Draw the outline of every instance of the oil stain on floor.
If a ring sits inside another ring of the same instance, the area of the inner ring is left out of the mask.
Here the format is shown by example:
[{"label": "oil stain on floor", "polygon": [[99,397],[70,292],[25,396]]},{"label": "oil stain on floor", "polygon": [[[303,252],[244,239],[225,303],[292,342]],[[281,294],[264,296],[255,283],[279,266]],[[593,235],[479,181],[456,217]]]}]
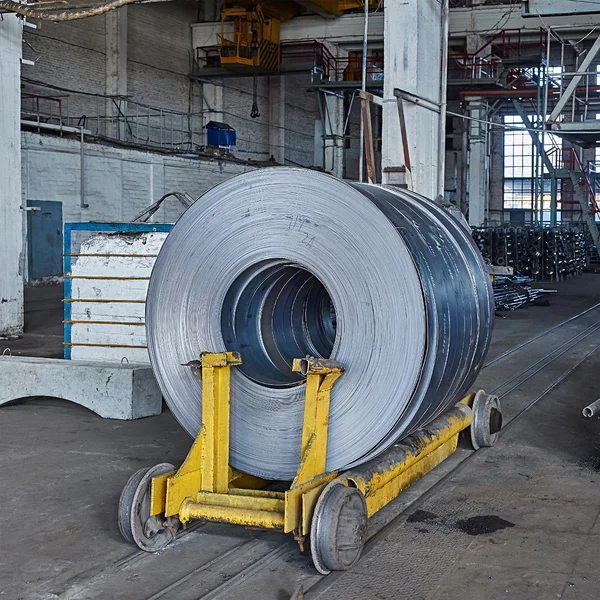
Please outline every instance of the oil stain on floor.
[{"label": "oil stain on floor", "polygon": [[493,533],[499,530],[511,527],[514,527],[514,523],[501,518],[495,515],[481,515],[457,521],[457,527],[466,534],[474,536]]},{"label": "oil stain on floor", "polygon": [[[412,513],[407,519],[406,523],[426,523],[433,524],[450,529],[459,530],[469,535],[474,536],[488,534],[507,528],[514,527],[515,524],[496,515],[480,515],[457,521],[456,523],[450,523],[443,519],[439,519],[438,515],[429,511],[419,509]],[[427,529],[419,529],[420,532],[425,533]]]}]

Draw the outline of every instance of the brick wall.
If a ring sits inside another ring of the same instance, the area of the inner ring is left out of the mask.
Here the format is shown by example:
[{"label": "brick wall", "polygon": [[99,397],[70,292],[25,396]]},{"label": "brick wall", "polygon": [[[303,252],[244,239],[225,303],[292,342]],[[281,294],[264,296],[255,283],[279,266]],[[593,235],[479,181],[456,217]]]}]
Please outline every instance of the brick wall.
[{"label": "brick wall", "polygon": [[[314,139],[315,121],[322,119],[318,107],[318,92],[309,92],[305,91],[310,87],[310,74],[286,75],[285,137],[286,159],[303,166],[314,166],[315,143]],[[322,140],[318,140],[319,146]]]},{"label": "brick wall", "polygon": [[[79,141],[30,133],[22,133],[22,201],[24,206],[28,200],[41,200],[60,201],[63,205],[63,222],[96,221],[127,221],[169,191],[185,191],[195,198],[216,184],[253,167],[229,162],[191,159],[89,143],[85,143],[85,201],[90,208],[80,208],[80,146]],[[176,199],[171,199],[155,216],[154,221],[174,222],[181,212],[181,207]]]},{"label": "brick wall", "polygon": [[[105,18],[101,16],[60,24],[45,22],[39,23],[37,31],[26,27],[24,34],[23,57],[35,61],[35,66],[23,65],[22,69],[23,87],[24,91],[48,96],[49,89],[32,84],[29,80],[39,81],[67,89],[82,91],[91,94],[105,94]],[[99,106],[97,99],[92,96],[77,96],[56,90],[51,94],[62,100],[64,111],[77,116],[96,114],[98,108],[105,110],[103,101]],[[48,110],[51,105],[46,102],[41,108]]]},{"label": "brick wall", "polygon": [[170,2],[129,7],[128,20],[128,94],[136,101],[163,108],[180,111],[188,112],[190,84],[188,77],[191,67],[191,57],[192,49],[190,24],[196,20],[196,3],[184,2]]},{"label": "brick wall", "polygon": [[237,133],[237,145],[232,151],[244,159],[249,158],[257,160],[267,160],[269,156],[268,147],[269,105],[268,86],[268,77],[257,77],[257,100],[260,116],[254,119],[250,117],[253,100],[253,77],[231,78],[224,78],[222,83],[223,87],[223,121],[235,128]]},{"label": "brick wall", "polygon": [[[191,24],[196,18],[196,4],[179,0],[163,4],[133,5],[127,8],[128,59],[127,64],[128,94],[134,101],[162,108],[187,112],[189,107],[190,84],[187,76],[191,65]],[[43,94],[49,91],[27,81],[34,80],[70,90],[91,94],[106,94],[106,17],[101,16],[63,23],[42,22],[37,30],[27,29],[24,34],[24,58],[35,61],[35,66],[24,65],[22,73],[26,91]],[[95,115],[98,106],[96,98],[70,94],[66,90],[62,95],[71,114],[76,117],[83,115]],[[61,97],[60,89],[54,93]],[[103,103],[100,110],[105,111]]]},{"label": "brick wall", "polygon": [[[122,125],[122,139],[139,144],[166,142],[172,147],[191,151],[205,143],[203,126],[204,122],[201,84],[191,82],[188,75],[192,67],[191,23],[196,22],[198,6],[185,0],[176,0],[172,2],[127,6],[127,68],[128,126]],[[61,98],[64,113],[72,118],[63,124],[75,126],[82,124],[93,132],[115,137],[117,132],[112,126],[103,122],[102,117],[117,114],[112,100],[101,97],[107,90],[107,18],[103,16],[57,24],[42,22],[38,30],[25,30],[24,58],[35,61],[35,66],[23,65],[24,91]],[[269,156],[269,77],[258,77],[258,103],[261,116],[252,120],[253,77],[225,78],[216,83],[223,87],[223,112],[220,118],[237,130],[237,145],[232,151],[242,159],[267,160]],[[288,164],[311,166],[315,164],[314,122],[321,119],[316,92],[306,92],[310,85],[309,73],[286,75],[285,98],[285,151]],[[153,110],[151,117],[144,112],[144,107],[136,107],[135,103],[183,113],[182,117],[166,115],[162,132],[158,126],[162,116]],[[193,113],[192,130],[196,132],[190,141],[186,125],[181,125],[189,112]],[[33,80],[56,86],[52,90],[35,84]],[[171,122],[175,122],[175,134],[170,134]],[[46,110],[56,105],[45,103]]]}]

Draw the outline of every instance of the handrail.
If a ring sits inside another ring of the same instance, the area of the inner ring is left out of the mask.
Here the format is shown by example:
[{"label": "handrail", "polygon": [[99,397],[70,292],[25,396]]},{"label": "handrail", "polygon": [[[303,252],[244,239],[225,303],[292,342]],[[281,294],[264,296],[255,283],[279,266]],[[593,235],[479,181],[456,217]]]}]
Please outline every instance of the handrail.
[{"label": "handrail", "polygon": [[[352,70],[355,66],[357,71],[360,71],[360,64],[362,60],[359,56],[353,57],[335,57],[324,44],[315,40],[300,42],[285,42],[281,43],[281,62],[302,59],[306,59],[313,60],[323,70],[326,77],[335,81],[346,80],[355,80],[348,77],[348,69]],[[379,74],[383,70],[376,64],[381,61],[381,57],[367,57],[367,74]]]},{"label": "handrail", "polygon": [[590,182],[586,172],[583,166],[581,159],[576,151],[572,148],[564,149],[570,151],[570,153],[578,167],[588,191],[588,201],[591,206],[590,214],[596,214],[600,212],[596,199],[594,190]]},{"label": "handrail", "polygon": [[[35,105],[36,115],[38,123],[43,112],[40,109],[40,100],[44,100],[56,104],[57,108],[57,116],[58,124],[63,125],[62,103],[62,99],[46,95],[35,94],[30,92],[21,91],[21,98],[27,98],[31,99],[35,101]],[[53,112],[49,114],[50,118],[54,118]]]}]

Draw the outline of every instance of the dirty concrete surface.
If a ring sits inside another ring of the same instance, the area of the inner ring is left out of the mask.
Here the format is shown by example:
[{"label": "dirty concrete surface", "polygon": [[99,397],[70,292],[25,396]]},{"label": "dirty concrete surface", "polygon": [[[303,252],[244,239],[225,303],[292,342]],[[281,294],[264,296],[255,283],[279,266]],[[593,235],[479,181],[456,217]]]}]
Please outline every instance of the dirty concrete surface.
[{"label": "dirty concrete surface", "polygon": [[[105,420],[78,406],[54,399],[34,399],[0,409],[0,506],[0,597],[13,600],[118,598],[136,600],[222,598],[286,599],[303,583],[307,598],[366,598],[426,600],[480,598],[597,600],[600,580],[593,563],[600,540],[600,419],[582,419],[581,408],[600,396],[600,305],[600,275],[586,275],[545,287],[560,289],[549,307],[526,307],[496,321],[492,348],[476,386],[501,395],[506,426],[495,447],[474,452],[463,441],[455,454],[376,515],[369,523],[370,538],[362,559],[350,572],[321,577],[288,536],[215,524],[198,524],[164,551],[156,555],[143,554],[120,538],[116,521],[118,497],[127,479],[137,469],[162,462],[181,463],[191,443],[170,413],[133,422]],[[23,340],[2,343],[14,353],[60,357],[62,307],[59,295],[37,291],[27,304],[30,325]]]}]

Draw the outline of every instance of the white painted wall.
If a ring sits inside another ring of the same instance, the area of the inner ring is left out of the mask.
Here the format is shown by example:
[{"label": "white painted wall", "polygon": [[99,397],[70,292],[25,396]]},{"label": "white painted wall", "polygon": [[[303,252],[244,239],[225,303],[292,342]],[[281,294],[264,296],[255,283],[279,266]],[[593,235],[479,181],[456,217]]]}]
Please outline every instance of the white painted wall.
[{"label": "white painted wall", "polygon": [[15,16],[5,13],[0,21],[0,336],[13,335],[22,332],[23,324],[23,281],[22,277],[23,239],[22,232],[23,214],[20,209],[21,201],[21,188],[20,167],[21,151],[19,118],[20,110],[20,67],[22,36],[22,23]]},{"label": "white painted wall", "polygon": [[[106,221],[128,221],[167,192],[174,191],[184,191],[196,198],[211,187],[237,174],[255,168],[240,164],[224,161],[192,159],[90,143],[85,143],[85,202],[90,208],[81,208],[80,203],[80,145],[78,140],[23,132],[22,137],[22,203],[32,200],[46,200],[63,202],[63,222]],[[174,222],[182,211],[181,205],[175,199],[166,202],[152,219],[157,222]]]}]

